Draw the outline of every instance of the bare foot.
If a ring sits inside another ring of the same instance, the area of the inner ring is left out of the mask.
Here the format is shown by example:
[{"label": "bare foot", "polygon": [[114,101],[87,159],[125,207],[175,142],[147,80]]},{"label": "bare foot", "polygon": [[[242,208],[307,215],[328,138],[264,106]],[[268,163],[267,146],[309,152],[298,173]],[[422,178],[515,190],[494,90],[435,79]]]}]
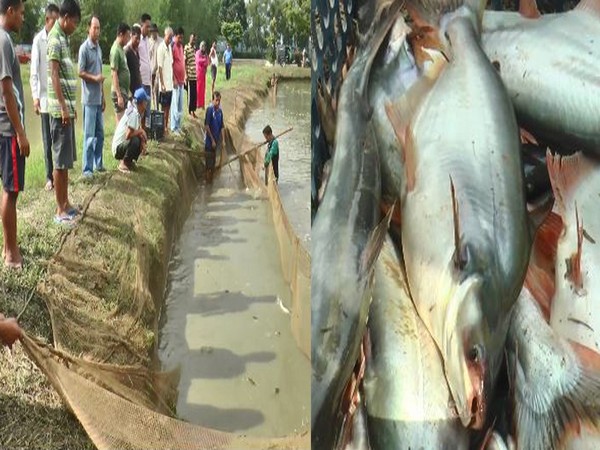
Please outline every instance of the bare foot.
[{"label": "bare foot", "polygon": [[44,188],[46,192],[47,191],[52,191],[54,189],[53,182],[49,180],[48,180]]}]

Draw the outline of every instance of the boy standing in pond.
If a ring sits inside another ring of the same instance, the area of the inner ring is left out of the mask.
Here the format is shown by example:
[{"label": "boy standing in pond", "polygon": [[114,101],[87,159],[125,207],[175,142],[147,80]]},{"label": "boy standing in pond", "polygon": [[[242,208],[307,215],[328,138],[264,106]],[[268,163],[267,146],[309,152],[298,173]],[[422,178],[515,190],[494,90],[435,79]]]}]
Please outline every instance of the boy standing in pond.
[{"label": "boy standing in pond", "polygon": [[[273,170],[276,182],[278,182],[279,170],[278,166],[279,160],[279,148],[277,139],[274,136],[270,125],[267,125],[263,130],[263,135],[268,143],[268,149],[265,155],[264,165],[266,170],[271,162],[273,165]],[[266,175],[267,184],[268,182],[268,175]]]},{"label": "boy standing in pond", "polygon": [[213,94],[213,100],[211,105],[206,109],[205,122],[205,134],[206,170],[206,179],[208,183],[212,183],[213,174],[215,169],[217,151],[220,151],[222,142],[223,118],[223,114],[220,108],[221,95],[217,90]]}]

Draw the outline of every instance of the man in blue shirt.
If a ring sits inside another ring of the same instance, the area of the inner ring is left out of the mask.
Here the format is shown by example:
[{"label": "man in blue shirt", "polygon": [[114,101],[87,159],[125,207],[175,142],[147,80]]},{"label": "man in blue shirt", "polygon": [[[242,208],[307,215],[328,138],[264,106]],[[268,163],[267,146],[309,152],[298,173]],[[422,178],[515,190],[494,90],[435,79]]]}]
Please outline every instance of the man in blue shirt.
[{"label": "man in blue shirt", "polygon": [[89,23],[88,34],[88,39],[80,46],[78,62],[79,66],[79,76],[82,80],[83,129],[83,159],[82,168],[84,177],[91,178],[94,169],[99,172],[105,171],[103,164],[104,125],[103,118],[105,103],[102,86],[105,78],[102,73],[102,52],[99,44],[100,24],[98,16],[92,16]]},{"label": "man in blue shirt", "polygon": [[206,167],[206,179],[208,183],[212,183],[213,174],[215,169],[216,157],[217,152],[220,151],[222,142],[223,118],[223,114],[220,108],[221,94],[216,90],[213,95],[213,99],[211,105],[206,109],[205,123],[205,137]]},{"label": "man in blue shirt", "polygon": [[232,54],[232,50],[230,44],[227,44],[227,47],[224,53],[223,59],[225,64],[226,70],[226,80],[229,80],[231,77]]}]

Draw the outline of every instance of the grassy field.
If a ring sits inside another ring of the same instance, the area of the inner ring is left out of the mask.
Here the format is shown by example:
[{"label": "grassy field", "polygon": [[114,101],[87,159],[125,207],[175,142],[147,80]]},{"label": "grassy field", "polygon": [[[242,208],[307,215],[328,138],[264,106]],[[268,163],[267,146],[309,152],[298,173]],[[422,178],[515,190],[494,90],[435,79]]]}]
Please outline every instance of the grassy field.
[{"label": "grassy field", "polygon": [[[90,199],[93,192],[98,192],[93,201],[94,209],[103,213],[85,218],[87,222],[75,228],[77,239],[70,239],[72,245],[86,256],[71,259],[65,273],[84,289],[97,274],[99,266],[92,261],[108,261],[105,277],[111,288],[101,292],[97,286],[89,289],[109,304],[117,304],[122,298],[119,286],[123,274],[114,268],[123,267],[129,270],[128,258],[136,253],[135,240],[142,237],[147,247],[154,249],[159,248],[161,220],[156,214],[167,199],[166,188],[172,189],[173,181],[168,179],[174,171],[175,158],[163,147],[152,146],[148,157],[140,162],[140,170],[129,177],[119,173],[110,150],[114,125],[114,113],[109,103],[105,116],[105,140],[104,151],[105,165],[109,170],[88,180],[81,177],[81,121],[77,123],[78,162],[70,175],[70,197],[75,204],[81,204]],[[28,333],[52,342],[52,329],[45,298],[50,295],[72,298],[68,292],[45,293],[44,287],[48,282],[48,267],[68,231],[52,222],[55,206],[54,193],[44,191],[45,173],[39,119],[34,113],[30,101],[27,105],[26,124],[32,147],[26,170],[26,190],[18,201],[18,238],[25,262],[24,270],[17,272],[5,269],[0,263],[0,312],[10,317],[20,316],[19,322]],[[93,447],[82,427],[63,405],[58,395],[18,344],[12,352],[0,347],[0,448],[70,448],[85,449]],[[260,62],[242,62],[234,65],[232,81],[224,80],[224,68],[220,67],[216,88],[223,93],[224,114],[232,113],[233,92],[239,90],[242,100],[244,86],[266,82],[269,73],[282,71],[275,68],[264,69]],[[30,97],[28,85],[29,67],[21,66],[27,99]],[[290,69],[285,72],[307,76],[309,70],[295,71]],[[139,230],[134,226],[141,221],[144,226]],[[109,92],[110,84],[106,83],[105,87]]]}]

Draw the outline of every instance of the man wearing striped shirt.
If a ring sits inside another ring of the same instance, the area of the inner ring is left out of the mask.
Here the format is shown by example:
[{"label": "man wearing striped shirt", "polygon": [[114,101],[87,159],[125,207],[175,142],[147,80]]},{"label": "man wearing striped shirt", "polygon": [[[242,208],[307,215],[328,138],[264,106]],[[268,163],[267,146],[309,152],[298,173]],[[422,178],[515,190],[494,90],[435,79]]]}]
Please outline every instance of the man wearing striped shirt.
[{"label": "man wearing striped shirt", "polygon": [[188,109],[190,114],[195,118],[196,116],[195,112],[197,108],[197,89],[196,85],[197,79],[195,59],[195,47],[196,41],[194,32],[190,35],[188,44],[185,46],[184,51],[187,79],[188,103]]},{"label": "man wearing striped shirt", "polygon": [[42,130],[42,139],[44,151],[44,156],[46,172],[46,184],[45,188],[48,192],[53,189],[53,170],[50,128],[50,117],[48,113],[47,98],[47,42],[48,34],[52,29],[59,15],[59,10],[57,6],[53,4],[49,4],[46,8],[45,15],[45,26],[34,38],[32,46],[30,73],[30,84],[33,100],[34,110],[36,114],[41,116]]},{"label": "man wearing striped shirt", "polygon": [[59,11],[59,18],[52,29],[48,36],[47,48],[48,72],[48,105],[52,143],[52,152],[54,167],[53,177],[57,206],[54,222],[58,224],[72,225],[75,216],[79,214],[78,210],[71,205],[68,196],[68,170],[73,168],[73,164],[76,159],[76,148],[74,123],[77,117],[76,112],[76,105],[77,75],[76,64],[72,61],[68,36],[73,34],[80,22],[81,12],[79,5],[75,0],[64,0]]}]

